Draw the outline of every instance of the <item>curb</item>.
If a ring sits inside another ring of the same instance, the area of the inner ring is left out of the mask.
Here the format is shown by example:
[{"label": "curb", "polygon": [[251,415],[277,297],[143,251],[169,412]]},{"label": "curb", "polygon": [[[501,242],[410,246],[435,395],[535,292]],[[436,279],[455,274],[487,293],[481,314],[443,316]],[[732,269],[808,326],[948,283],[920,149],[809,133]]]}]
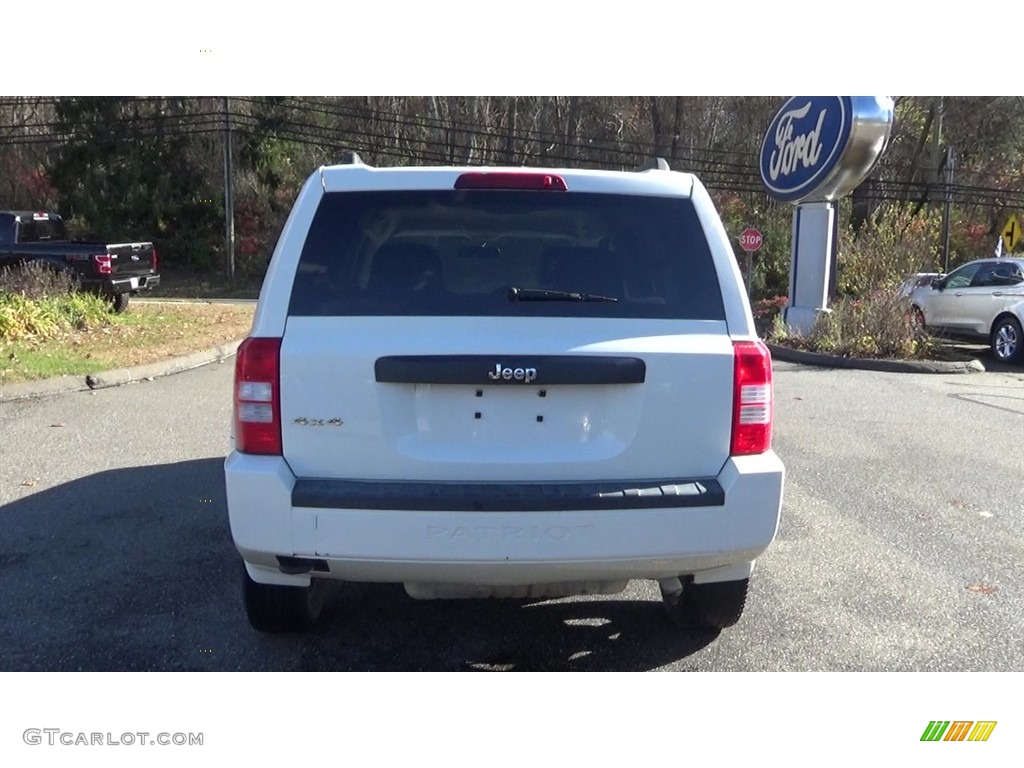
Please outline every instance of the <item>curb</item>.
[{"label": "curb", "polygon": [[792,349],[772,344],[767,344],[773,359],[806,365],[834,368],[855,369],[900,373],[964,374],[985,372],[985,367],[979,360],[961,361],[910,361],[879,359],[847,358]]},{"label": "curb", "polygon": [[0,386],[0,403],[111,387],[142,381],[146,381],[191,370],[215,362],[220,362],[233,356],[242,340],[237,340],[214,348],[158,362],[127,368],[115,369],[84,376],[67,376]]}]

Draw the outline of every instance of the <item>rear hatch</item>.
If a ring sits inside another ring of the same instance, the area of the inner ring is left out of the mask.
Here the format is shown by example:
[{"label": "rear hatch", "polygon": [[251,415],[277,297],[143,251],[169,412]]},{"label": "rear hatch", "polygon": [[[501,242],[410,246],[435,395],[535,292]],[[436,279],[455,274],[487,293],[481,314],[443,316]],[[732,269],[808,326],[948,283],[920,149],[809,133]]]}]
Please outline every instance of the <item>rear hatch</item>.
[{"label": "rear hatch", "polygon": [[298,477],[453,482],[542,482],[715,477],[730,453],[734,356],[715,268],[700,223],[688,198],[530,190],[462,190],[342,192],[325,193],[300,256],[280,355],[282,440],[285,457]]}]

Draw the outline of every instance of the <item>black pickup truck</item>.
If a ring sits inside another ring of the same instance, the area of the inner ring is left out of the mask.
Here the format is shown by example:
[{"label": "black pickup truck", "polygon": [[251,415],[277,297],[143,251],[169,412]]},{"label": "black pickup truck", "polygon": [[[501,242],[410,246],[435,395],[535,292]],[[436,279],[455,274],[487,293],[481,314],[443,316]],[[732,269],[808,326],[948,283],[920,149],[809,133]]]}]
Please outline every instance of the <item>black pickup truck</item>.
[{"label": "black pickup truck", "polygon": [[54,269],[68,273],[77,287],[109,298],[115,311],[122,312],[127,308],[129,296],[141,290],[150,289],[159,284],[158,255],[151,242],[111,244],[68,240],[64,220],[58,214],[20,211],[0,211],[0,268],[31,262],[42,262]]}]

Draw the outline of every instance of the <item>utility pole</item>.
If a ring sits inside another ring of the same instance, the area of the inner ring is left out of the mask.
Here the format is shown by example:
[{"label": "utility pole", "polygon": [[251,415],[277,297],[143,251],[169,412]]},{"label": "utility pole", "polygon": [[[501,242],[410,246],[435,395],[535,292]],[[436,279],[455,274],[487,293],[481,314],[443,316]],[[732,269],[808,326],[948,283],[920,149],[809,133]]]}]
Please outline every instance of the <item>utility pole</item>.
[{"label": "utility pole", "polygon": [[946,148],[944,163],[945,187],[945,196],[942,225],[943,231],[942,239],[943,261],[943,273],[949,273],[949,242],[950,241],[952,186],[956,162],[956,157],[952,146]]},{"label": "utility pole", "polygon": [[225,271],[229,280],[233,283],[235,278],[233,187],[232,145],[231,125],[229,97],[225,96],[223,100],[225,125],[224,138],[225,208]]},{"label": "utility pole", "polygon": [[940,174],[940,152],[943,122],[945,108],[944,97],[939,96],[935,113],[935,121],[933,125],[931,161],[930,165],[932,173],[929,174],[931,183],[939,184]]}]

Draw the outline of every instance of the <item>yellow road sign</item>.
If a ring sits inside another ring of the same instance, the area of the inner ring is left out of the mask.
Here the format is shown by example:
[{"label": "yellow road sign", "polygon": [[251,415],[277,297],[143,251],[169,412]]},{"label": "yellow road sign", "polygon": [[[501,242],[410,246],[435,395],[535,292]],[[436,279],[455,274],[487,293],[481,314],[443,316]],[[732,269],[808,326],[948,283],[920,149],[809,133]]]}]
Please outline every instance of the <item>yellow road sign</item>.
[{"label": "yellow road sign", "polygon": [[1006,251],[1011,252],[1013,251],[1024,235],[1024,231],[1016,215],[1011,214],[1004,227],[1001,232],[1004,247]]}]

